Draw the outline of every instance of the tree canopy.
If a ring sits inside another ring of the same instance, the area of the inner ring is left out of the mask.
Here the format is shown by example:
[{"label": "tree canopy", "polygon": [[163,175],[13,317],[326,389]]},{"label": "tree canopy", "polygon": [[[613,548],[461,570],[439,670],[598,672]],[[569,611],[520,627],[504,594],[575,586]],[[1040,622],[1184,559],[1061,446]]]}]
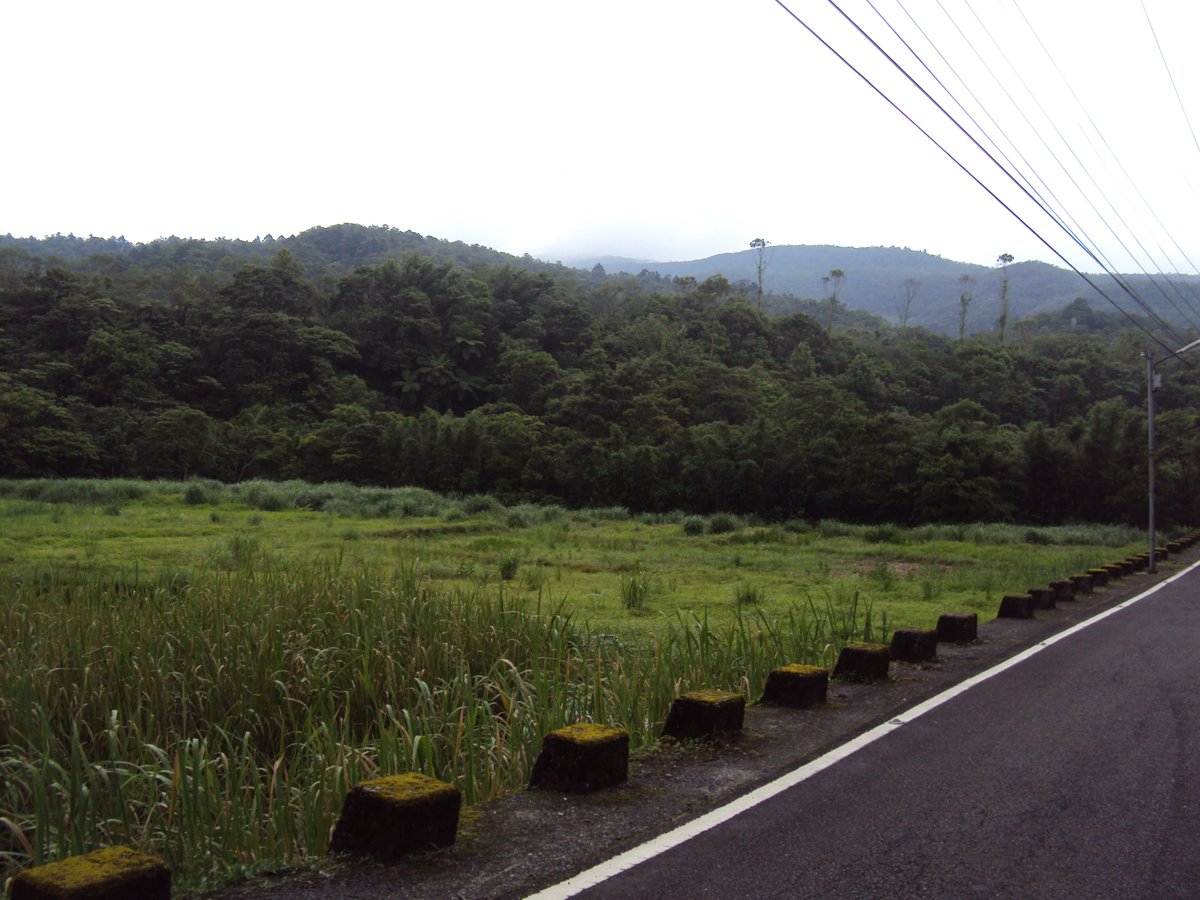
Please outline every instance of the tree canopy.
[{"label": "tree canopy", "polygon": [[[165,240],[148,246],[58,236],[37,247],[10,240],[0,251],[0,477],[73,476],[211,477],[231,481],[257,477],[420,485],[437,490],[559,502],[866,521],[1145,521],[1144,369],[1138,340],[1085,302],[1011,323],[1003,346],[991,333],[942,336],[913,326],[900,329],[822,298],[774,297],[760,309],[757,282],[565,269],[391,230],[339,226],[292,243]],[[1161,515],[1183,522],[1200,497],[1200,369],[1173,367],[1159,396]]]}]

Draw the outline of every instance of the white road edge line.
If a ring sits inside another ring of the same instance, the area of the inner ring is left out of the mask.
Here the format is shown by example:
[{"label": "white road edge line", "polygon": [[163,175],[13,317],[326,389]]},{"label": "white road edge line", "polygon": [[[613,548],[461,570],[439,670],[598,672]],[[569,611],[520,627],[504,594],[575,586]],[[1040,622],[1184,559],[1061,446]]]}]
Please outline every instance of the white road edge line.
[{"label": "white road edge line", "polygon": [[565,880],[529,896],[527,900],[564,900],[657,856],[723,823],[813,776],[981,683],[1024,661],[1056,643],[1148,597],[1199,567],[1200,560],[1134,597],[1083,621],[1053,636],[905,711],[902,715],[881,724],[823,755],[727,804]]}]

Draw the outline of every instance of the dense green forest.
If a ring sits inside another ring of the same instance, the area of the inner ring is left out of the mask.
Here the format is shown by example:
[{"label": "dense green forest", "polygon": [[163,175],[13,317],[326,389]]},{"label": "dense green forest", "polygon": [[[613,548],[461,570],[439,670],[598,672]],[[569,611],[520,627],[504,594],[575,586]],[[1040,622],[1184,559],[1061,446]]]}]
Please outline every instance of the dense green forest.
[{"label": "dense green forest", "polygon": [[[904,523],[989,520],[1145,522],[1144,339],[1084,301],[1013,323],[1003,344],[995,332],[948,336],[893,325],[825,300],[769,294],[761,309],[750,282],[577,270],[390,229],[346,225],[250,242],[166,239],[146,244],[92,238],[0,239],[0,477],[79,476],[282,478],[428,487],[439,491],[593,505]],[[1200,493],[1200,370],[1173,363],[1159,396],[1161,515],[1177,522],[1189,519]]]}]

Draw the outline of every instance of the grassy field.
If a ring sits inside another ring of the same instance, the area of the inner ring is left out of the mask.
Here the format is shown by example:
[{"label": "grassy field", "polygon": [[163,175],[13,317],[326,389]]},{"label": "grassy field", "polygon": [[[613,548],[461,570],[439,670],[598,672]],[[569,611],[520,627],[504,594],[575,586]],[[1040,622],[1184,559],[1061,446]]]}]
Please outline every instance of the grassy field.
[{"label": "grassy field", "polygon": [[522,786],[545,731],[583,718],[624,725],[637,745],[650,744],[676,692],[705,686],[739,690],[754,700],[769,669],[787,662],[829,663],[845,641],[887,637],[895,626],[932,627],[942,611],[975,611],[990,619],[1000,596],[1127,555],[1141,547],[1141,533],[1112,527],[1031,528],[997,525],[900,527],[746,522],[731,516],[632,516],[622,509],[567,511],[556,507],[506,506],[489,497],[447,498],[417,489],[369,490],[343,485],[0,481],[0,777],[0,858],[6,870],[107,844],[126,842],[166,856],[185,892],[247,872],[299,863],[321,853],[347,786],[379,772],[414,770],[458,782],[472,804]]}]

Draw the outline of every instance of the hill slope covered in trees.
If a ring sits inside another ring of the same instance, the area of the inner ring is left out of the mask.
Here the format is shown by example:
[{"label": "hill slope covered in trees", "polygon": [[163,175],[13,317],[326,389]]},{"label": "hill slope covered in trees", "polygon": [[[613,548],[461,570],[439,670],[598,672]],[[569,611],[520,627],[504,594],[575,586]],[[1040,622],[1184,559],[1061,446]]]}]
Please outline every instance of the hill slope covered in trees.
[{"label": "hill slope covered in trees", "polygon": [[[338,226],[279,241],[217,242],[173,240],[147,245],[78,247],[70,238],[54,260],[12,241],[0,250],[0,476],[206,476],[231,481],[257,477],[422,485],[436,490],[581,504],[902,522],[1010,519],[1033,522],[1145,520],[1144,372],[1137,333],[1121,332],[1116,316],[1083,304],[1026,319],[1001,346],[994,334],[960,340],[837,308],[831,324],[820,301],[775,294],[767,307],[808,311],[765,316],[751,287],[728,279],[589,273],[387,229]],[[1163,515],[1185,520],[1200,498],[1200,371],[1172,368],[1159,399]]]}]

